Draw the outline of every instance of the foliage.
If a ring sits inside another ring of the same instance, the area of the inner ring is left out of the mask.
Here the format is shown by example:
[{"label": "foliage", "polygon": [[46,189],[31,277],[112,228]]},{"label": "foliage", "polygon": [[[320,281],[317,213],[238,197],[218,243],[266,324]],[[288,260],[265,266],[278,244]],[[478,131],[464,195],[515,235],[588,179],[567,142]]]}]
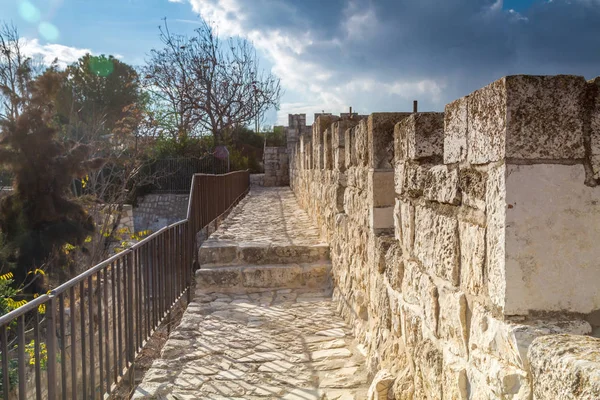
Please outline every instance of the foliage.
[{"label": "foliage", "polygon": [[144,107],[146,99],[141,90],[140,80],[135,69],[111,56],[94,56],[87,54],[65,69],[64,76],[64,81],[55,99],[56,111],[63,135],[67,138],[79,142],[88,143],[108,138],[116,134],[127,135],[135,132],[143,117],[140,109]]},{"label": "foliage", "polygon": [[159,95],[177,122],[177,139],[200,132],[209,132],[214,136],[216,144],[224,144],[224,133],[233,127],[246,124],[258,118],[272,107],[278,108],[281,95],[280,80],[270,73],[261,70],[253,47],[247,40],[240,38],[231,38],[226,42],[220,41],[212,26],[202,20],[199,27],[191,38],[171,33],[166,23],[160,29],[160,37],[165,47],[161,49],[153,49],[144,71],[147,87]]},{"label": "foliage", "polygon": [[159,136],[155,141],[152,147],[149,148],[149,157],[153,159],[175,158],[182,157],[191,157],[200,158],[211,152],[214,142],[212,136],[194,137],[182,137],[178,141],[166,136]]},{"label": "foliage", "polygon": [[19,283],[28,280],[28,272],[41,266],[60,248],[66,243],[80,244],[94,229],[93,221],[81,205],[69,198],[69,191],[73,179],[85,177],[90,170],[99,167],[105,162],[101,159],[90,159],[91,147],[84,145],[58,141],[54,119],[54,99],[63,86],[63,74],[51,67],[43,74],[30,83],[27,98],[18,117],[2,120],[0,126],[0,163],[14,174],[14,192],[3,199],[0,205],[0,227],[6,239],[15,249],[13,257],[16,264],[15,275]]},{"label": "foliage", "polygon": [[285,131],[284,127],[276,126],[270,131],[264,133],[266,144],[266,146],[273,147],[279,147],[286,146],[287,141],[286,140]]}]

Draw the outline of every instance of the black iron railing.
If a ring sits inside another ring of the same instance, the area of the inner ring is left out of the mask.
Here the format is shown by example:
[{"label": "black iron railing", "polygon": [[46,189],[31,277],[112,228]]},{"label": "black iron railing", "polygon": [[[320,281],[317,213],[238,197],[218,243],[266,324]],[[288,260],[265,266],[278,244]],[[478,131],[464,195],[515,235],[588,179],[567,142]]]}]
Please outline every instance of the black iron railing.
[{"label": "black iron railing", "polygon": [[0,318],[1,396],[5,399],[100,399],[114,391],[118,383],[126,376],[131,379],[135,358],[147,341],[180,299],[191,300],[190,286],[196,252],[195,234],[236,204],[247,193],[249,186],[249,171],[240,171],[222,175],[193,175],[187,218],[162,229],[122,252],[106,260],[42,296]]},{"label": "black iron railing", "polygon": [[150,166],[150,175],[154,181],[152,191],[154,193],[188,193],[192,176],[197,173],[210,174],[225,174],[229,172],[229,159],[220,159],[211,154],[209,154],[201,158],[173,158],[159,159],[153,162]]}]

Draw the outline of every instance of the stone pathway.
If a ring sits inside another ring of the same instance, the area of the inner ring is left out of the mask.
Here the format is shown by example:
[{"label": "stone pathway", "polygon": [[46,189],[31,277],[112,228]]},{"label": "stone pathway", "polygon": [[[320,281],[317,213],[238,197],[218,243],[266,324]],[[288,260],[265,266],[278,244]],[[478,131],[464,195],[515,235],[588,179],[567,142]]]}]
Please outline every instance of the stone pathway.
[{"label": "stone pathway", "polygon": [[136,391],[134,399],[294,399],[300,400],[319,399],[365,399],[368,387],[363,357],[344,322],[339,318],[327,292],[283,289],[250,294],[199,293],[189,306],[179,327],[173,331],[163,350],[161,360],[156,361]]},{"label": "stone pathway", "polygon": [[320,238],[318,229],[312,225],[308,216],[298,205],[295,196],[289,187],[272,187],[266,188],[258,186],[253,188],[247,196],[231,213],[218,230],[211,235],[205,244],[212,246],[222,246],[234,244],[284,246],[295,246],[325,244]]},{"label": "stone pathway", "polygon": [[328,246],[319,239],[318,230],[311,225],[307,216],[298,206],[291,189],[254,187],[216,232],[203,244],[200,251],[201,269],[197,271],[197,286],[194,299],[188,307],[179,326],[174,329],[162,352],[162,357],[154,363],[135,392],[134,399],[295,399],[299,400],[322,399],[367,399],[368,384],[363,353],[331,301],[329,273]]}]

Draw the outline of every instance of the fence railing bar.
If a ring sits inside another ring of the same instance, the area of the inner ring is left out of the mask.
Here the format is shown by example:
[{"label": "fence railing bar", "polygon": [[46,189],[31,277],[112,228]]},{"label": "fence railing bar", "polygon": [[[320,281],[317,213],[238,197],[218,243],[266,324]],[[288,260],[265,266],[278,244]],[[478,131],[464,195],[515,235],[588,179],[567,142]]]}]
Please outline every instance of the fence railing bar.
[{"label": "fence railing bar", "polygon": [[[0,343],[3,392],[0,397],[11,399],[13,386],[19,398],[31,398],[35,387],[35,398],[88,399],[103,398],[124,381],[134,385],[136,357],[159,327],[166,326],[168,333],[174,307],[183,301],[190,302],[192,297],[191,284],[197,261],[196,234],[210,223],[217,225],[223,213],[235,206],[248,190],[249,176],[246,170],[217,176],[209,174],[192,174],[186,219],[170,224],[127,249],[103,261],[65,283],[12,312],[0,317]],[[45,337],[47,348],[47,394],[42,391],[42,360],[45,356],[41,345]],[[27,344],[33,338],[34,369],[26,368],[29,362]],[[222,171],[220,163],[211,163],[213,171]],[[38,308],[43,305],[46,309],[43,320]],[[11,371],[16,370],[17,378],[11,378]],[[34,326],[30,331],[25,328],[32,322]],[[30,373],[36,374],[33,380],[27,378]],[[35,382],[35,386],[28,387],[29,382]],[[184,171],[192,172],[191,166]]]}]

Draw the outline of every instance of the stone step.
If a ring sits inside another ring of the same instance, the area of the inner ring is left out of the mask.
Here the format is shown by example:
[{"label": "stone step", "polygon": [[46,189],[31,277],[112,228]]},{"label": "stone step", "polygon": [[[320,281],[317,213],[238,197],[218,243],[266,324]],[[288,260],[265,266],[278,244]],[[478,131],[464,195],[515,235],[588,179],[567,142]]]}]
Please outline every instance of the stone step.
[{"label": "stone step", "polygon": [[196,288],[202,290],[217,290],[230,289],[240,291],[262,288],[329,288],[331,284],[331,261],[298,264],[253,265],[237,266],[227,266],[208,268],[203,267],[196,271]]},{"label": "stone step", "polygon": [[226,265],[232,266],[251,265],[300,264],[311,263],[330,260],[329,246],[326,244],[304,245],[296,246],[248,245],[225,245],[222,243],[212,243],[208,241],[201,246],[199,253],[199,261],[202,268],[209,267],[213,265],[221,266]]}]

